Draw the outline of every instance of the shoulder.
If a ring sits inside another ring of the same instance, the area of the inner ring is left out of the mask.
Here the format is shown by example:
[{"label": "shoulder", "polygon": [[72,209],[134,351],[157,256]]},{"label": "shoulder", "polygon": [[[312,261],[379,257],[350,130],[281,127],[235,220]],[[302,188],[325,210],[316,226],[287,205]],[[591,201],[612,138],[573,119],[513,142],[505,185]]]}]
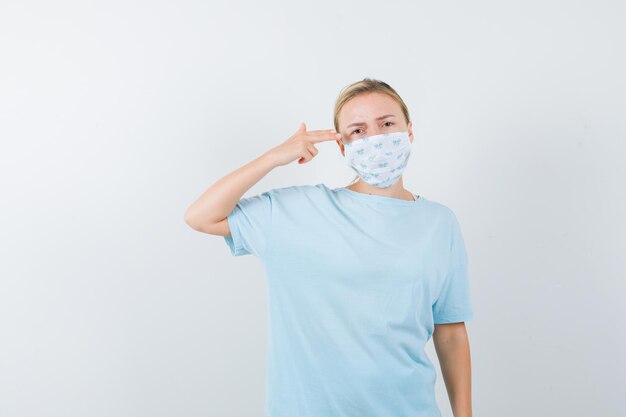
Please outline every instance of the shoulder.
[{"label": "shoulder", "polygon": [[332,191],[323,184],[308,185],[296,185],[274,188],[269,189],[247,197],[241,198],[238,205],[258,205],[263,204],[269,207],[276,205],[284,205],[282,206],[292,205],[317,203],[323,200],[325,196],[328,197]]},{"label": "shoulder", "polygon": [[425,203],[426,209],[433,218],[438,222],[448,227],[453,227],[458,226],[458,219],[456,214],[454,210],[449,206],[439,201],[429,199],[425,199]]},{"label": "shoulder", "polygon": [[271,197],[277,201],[308,201],[312,199],[318,199],[329,194],[331,191],[325,184],[320,183],[318,184],[308,184],[294,185],[270,189],[266,192]]},{"label": "shoulder", "polygon": [[434,213],[439,215],[443,217],[451,217],[455,216],[454,211],[447,205],[437,200],[433,200],[429,198],[424,198],[424,202],[428,209]]},{"label": "shoulder", "polygon": [[332,198],[329,194],[331,191],[322,184],[303,184],[276,188],[271,189],[266,192],[275,218],[302,219],[313,220],[320,211],[327,211],[333,209]]}]

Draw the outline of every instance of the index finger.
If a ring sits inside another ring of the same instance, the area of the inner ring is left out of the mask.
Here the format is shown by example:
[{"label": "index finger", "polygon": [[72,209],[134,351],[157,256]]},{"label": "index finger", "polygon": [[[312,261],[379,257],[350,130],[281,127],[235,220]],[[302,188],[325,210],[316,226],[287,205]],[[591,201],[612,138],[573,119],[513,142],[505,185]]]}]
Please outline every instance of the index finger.
[{"label": "index finger", "polygon": [[310,131],[306,133],[312,136],[309,138],[311,142],[316,143],[325,141],[338,140],[341,138],[341,134],[332,129],[327,130],[322,130]]}]

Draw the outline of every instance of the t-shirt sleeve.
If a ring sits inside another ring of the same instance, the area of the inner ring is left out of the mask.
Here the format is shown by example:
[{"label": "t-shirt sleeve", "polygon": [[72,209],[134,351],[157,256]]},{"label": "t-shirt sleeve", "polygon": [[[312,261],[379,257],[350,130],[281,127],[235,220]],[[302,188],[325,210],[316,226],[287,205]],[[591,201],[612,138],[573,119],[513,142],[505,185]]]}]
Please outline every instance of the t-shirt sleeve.
[{"label": "t-shirt sleeve", "polygon": [[253,254],[258,257],[263,257],[268,244],[272,221],[272,199],[271,192],[267,191],[250,197],[241,198],[229,215],[227,217],[229,228],[232,233],[228,236],[224,236],[225,241],[229,248],[232,255],[237,256],[249,254]]},{"label": "t-shirt sleeve", "polygon": [[453,212],[450,230],[450,249],[448,269],[441,291],[437,299],[433,305],[433,318],[435,324],[462,322],[470,320],[474,317],[470,297],[470,291],[468,275],[468,263],[466,250],[462,233],[459,223]]}]

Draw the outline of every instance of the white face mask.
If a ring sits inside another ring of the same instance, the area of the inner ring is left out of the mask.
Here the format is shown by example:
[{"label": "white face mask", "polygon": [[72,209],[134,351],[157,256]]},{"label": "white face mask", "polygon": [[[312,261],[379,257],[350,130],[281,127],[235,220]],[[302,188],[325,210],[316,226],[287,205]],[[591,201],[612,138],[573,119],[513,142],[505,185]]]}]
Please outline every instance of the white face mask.
[{"label": "white face mask", "polygon": [[393,133],[387,133],[356,139],[344,144],[344,161],[349,166],[367,183],[380,188],[387,188],[394,184],[402,174],[407,164],[411,151],[411,142],[408,135],[408,131],[401,131]]}]

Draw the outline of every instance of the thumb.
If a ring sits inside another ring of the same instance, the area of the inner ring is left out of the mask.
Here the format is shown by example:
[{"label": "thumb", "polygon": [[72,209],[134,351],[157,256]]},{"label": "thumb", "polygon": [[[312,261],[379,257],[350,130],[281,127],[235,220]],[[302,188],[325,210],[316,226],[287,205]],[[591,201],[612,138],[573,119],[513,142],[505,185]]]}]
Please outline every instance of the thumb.
[{"label": "thumb", "polygon": [[302,133],[306,132],[306,127],[305,122],[301,122],[300,126],[297,132],[298,133]]}]

